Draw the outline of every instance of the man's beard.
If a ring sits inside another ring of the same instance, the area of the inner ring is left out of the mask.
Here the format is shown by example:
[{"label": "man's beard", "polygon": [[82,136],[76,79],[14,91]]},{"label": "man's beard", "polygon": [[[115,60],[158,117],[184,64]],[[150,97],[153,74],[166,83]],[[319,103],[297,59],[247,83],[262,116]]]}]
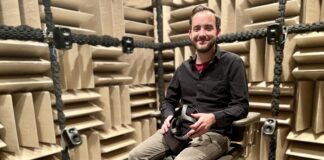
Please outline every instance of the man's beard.
[{"label": "man's beard", "polygon": [[208,43],[206,47],[202,48],[198,48],[197,44],[195,43],[193,43],[193,45],[198,52],[201,53],[206,53],[211,50],[214,46],[216,42],[216,39],[211,40],[209,43]]}]

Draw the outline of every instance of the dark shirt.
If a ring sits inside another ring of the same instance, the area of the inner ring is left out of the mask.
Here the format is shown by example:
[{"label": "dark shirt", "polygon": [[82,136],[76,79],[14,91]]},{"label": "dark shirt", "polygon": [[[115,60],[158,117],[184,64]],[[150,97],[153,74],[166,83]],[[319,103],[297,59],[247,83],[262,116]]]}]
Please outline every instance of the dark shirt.
[{"label": "dark shirt", "polygon": [[174,114],[175,110],[179,103],[179,99],[184,104],[190,104],[195,106],[199,113],[214,113],[217,122],[211,126],[210,131],[219,133],[230,136],[231,132],[232,122],[245,117],[248,113],[249,106],[247,81],[244,64],[241,58],[237,54],[221,50],[217,45],[217,50],[215,55],[213,58],[200,74],[195,67],[196,55],[193,56],[188,60],[181,64],[176,70],[167,90],[167,94],[161,106],[161,113],[163,118]]}]

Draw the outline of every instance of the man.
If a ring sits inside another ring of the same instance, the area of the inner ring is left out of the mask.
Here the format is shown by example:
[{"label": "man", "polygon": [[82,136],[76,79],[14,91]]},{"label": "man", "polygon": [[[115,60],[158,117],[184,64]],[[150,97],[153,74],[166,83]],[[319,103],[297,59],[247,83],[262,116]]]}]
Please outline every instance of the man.
[{"label": "man", "polygon": [[195,106],[199,112],[190,115],[197,120],[194,124],[190,125],[190,130],[187,134],[192,140],[187,147],[182,150],[175,158],[177,160],[216,159],[228,150],[229,140],[227,137],[231,134],[231,125],[233,121],[245,117],[248,112],[248,90],[244,64],[240,57],[232,53],[221,50],[215,42],[220,32],[220,19],[216,16],[214,11],[204,6],[198,6],[193,9],[190,24],[189,36],[196,50],[196,54],[177,68],[169,86],[166,97],[161,106],[161,113],[165,120],[160,130],[152,136],[132,150],[129,155],[129,160],[142,159],[163,159],[168,153],[169,148],[162,136],[167,133],[170,128],[170,121],[180,100],[184,104],[190,104]]}]

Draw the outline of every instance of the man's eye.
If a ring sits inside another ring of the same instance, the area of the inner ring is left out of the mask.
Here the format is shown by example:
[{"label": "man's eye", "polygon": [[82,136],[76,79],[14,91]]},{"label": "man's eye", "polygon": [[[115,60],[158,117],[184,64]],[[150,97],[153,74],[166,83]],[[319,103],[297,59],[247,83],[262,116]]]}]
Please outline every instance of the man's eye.
[{"label": "man's eye", "polygon": [[196,31],[199,31],[201,29],[197,27],[192,30]]},{"label": "man's eye", "polygon": [[213,27],[206,27],[205,30],[210,31],[214,30],[213,29]]}]

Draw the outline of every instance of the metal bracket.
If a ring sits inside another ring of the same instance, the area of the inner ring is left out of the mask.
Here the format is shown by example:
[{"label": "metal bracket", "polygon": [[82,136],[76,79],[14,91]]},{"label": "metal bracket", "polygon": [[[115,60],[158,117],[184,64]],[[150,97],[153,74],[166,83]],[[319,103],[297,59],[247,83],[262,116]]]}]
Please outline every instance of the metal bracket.
[{"label": "metal bracket", "polygon": [[82,140],[80,135],[77,129],[75,128],[71,128],[67,129],[65,128],[62,132],[62,137],[64,141],[65,145],[68,149],[70,149],[80,146],[82,144]]},{"label": "metal bracket", "polygon": [[274,134],[277,129],[277,120],[273,118],[268,118],[264,123],[263,128],[262,126],[263,134],[268,135],[270,136]]}]

